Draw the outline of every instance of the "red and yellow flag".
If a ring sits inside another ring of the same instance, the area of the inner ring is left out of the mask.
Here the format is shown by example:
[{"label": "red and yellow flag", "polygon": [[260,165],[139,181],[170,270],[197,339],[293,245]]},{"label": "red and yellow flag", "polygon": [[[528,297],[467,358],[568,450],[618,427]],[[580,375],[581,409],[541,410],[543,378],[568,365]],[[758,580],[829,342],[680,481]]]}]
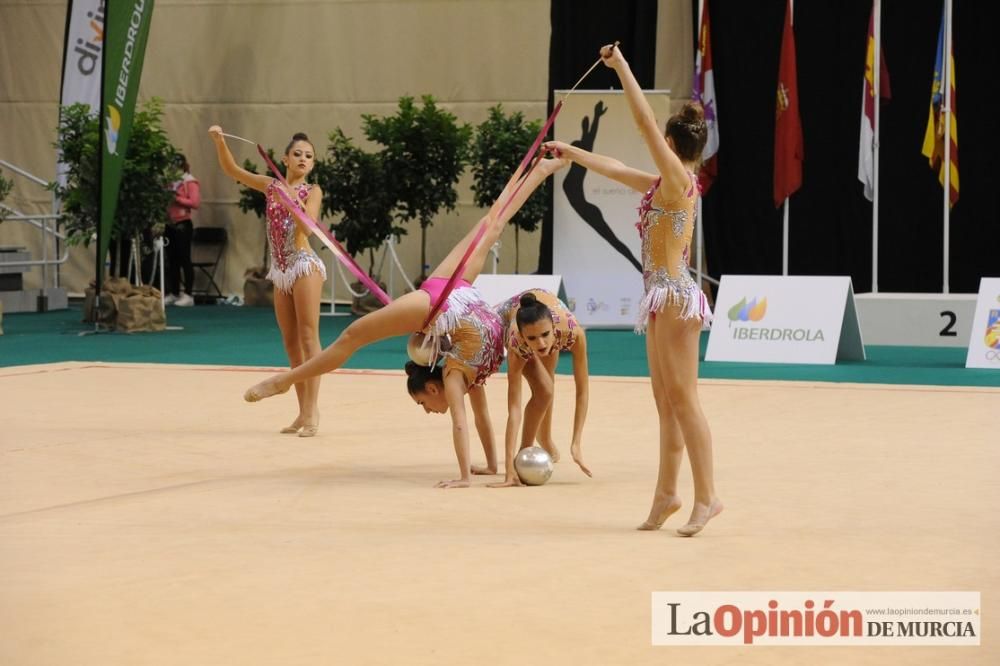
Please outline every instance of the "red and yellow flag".
[{"label": "red and yellow flag", "polygon": [[952,207],[957,202],[959,195],[959,172],[957,155],[958,147],[955,69],[952,48],[947,54],[948,74],[947,78],[949,86],[948,94],[947,113],[942,88],[945,57],[945,39],[946,21],[943,13],[939,34],[931,100],[929,110],[929,117],[921,153],[928,158],[931,167],[939,172],[939,181],[943,187],[945,180],[944,150],[945,116],[950,116],[949,130],[950,146],[949,202]]}]

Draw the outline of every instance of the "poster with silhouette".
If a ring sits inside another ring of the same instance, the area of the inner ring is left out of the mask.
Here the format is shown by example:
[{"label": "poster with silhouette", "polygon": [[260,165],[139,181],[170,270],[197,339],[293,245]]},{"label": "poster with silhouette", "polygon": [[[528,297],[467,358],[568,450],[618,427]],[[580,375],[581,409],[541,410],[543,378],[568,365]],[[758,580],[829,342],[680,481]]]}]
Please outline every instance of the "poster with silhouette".
[{"label": "poster with silhouette", "polygon": [[[568,303],[582,325],[621,328],[634,326],[642,293],[642,271],[637,209],[643,194],[575,164],[555,175],[553,222],[553,272],[563,277]],[[555,139],[617,159],[633,167],[655,173],[656,168],[636,128],[622,91],[578,91],[567,98],[554,126]],[[667,91],[646,91],[647,96],[661,125],[669,115],[670,99]],[[563,93],[555,91],[558,99]]]}]

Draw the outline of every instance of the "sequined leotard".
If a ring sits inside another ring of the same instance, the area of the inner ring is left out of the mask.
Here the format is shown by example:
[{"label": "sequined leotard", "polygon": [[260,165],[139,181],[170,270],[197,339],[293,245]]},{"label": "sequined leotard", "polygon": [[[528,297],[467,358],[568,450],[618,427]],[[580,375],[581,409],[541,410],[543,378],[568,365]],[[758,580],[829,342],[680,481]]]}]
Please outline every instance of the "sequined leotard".
[{"label": "sequined leotard", "polygon": [[690,244],[693,233],[694,209],[698,194],[695,178],[691,173],[691,185],[687,192],[670,202],[655,201],[663,197],[659,193],[660,178],[656,181],[643,198],[639,208],[640,220],[637,224],[641,239],[644,289],[644,296],[639,307],[639,317],[635,331],[644,333],[650,316],[660,312],[668,305],[678,305],[681,319],[699,318],[707,325],[713,317],[706,298],[688,271]]},{"label": "sequined leotard", "polygon": [[[274,192],[277,182],[272,180],[266,191],[266,207],[267,235],[271,259],[271,267],[267,275],[277,289],[283,293],[290,294],[296,280],[313,272],[317,272],[326,280],[326,270],[324,265],[306,243],[303,248],[297,245],[297,227],[294,219]],[[311,186],[307,184],[301,184],[295,187],[296,198],[304,204]]]},{"label": "sequined leotard", "polygon": [[[467,386],[484,385],[487,378],[498,370],[504,358],[504,329],[502,321],[494,309],[487,304],[478,290],[464,281],[449,294],[445,305],[425,330],[427,343],[435,348],[434,358],[439,354],[445,357],[445,372],[454,368],[463,374]],[[429,278],[420,288],[432,294],[441,292],[432,281],[447,281],[447,278]]]},{"label": "sequined leotard", "polygon": [[553,352],[565,351],[571,349],[575,343],[581,329],[575,317],[564,303],[554,294],[542,289],[532,289],[508,299],[498,306],[497,310],[508,332],[508,350],[526,360],[533,358],[532,349],[522,337],[517,327],[516,316],[520,306],[520,299],[523,294],[529,292],[535,295],[537,301],[547,306],[552,315],[554,343]]}]

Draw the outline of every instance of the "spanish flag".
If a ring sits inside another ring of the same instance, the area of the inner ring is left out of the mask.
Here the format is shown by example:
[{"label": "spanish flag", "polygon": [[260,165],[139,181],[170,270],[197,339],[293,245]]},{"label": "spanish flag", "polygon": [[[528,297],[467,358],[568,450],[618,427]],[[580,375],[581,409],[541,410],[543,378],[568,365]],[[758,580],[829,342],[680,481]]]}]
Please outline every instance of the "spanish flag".
[{"label": "spanish flag", "polygon": [[[938,40],[937,52],[928,121],[921,153],[928,158],[931,168],[938,170],[940,184],[944,185],[945,178],[944,159],[945,109],[942,88],[943,63],[945,62],[945,40],[946,20],[943,14]],[[948,103],[950,110],[950,152],[949,199],[951,207],[957,202],[959,194],[958,143],[955,70],[952,48],[947,55],[949,92]]]}]

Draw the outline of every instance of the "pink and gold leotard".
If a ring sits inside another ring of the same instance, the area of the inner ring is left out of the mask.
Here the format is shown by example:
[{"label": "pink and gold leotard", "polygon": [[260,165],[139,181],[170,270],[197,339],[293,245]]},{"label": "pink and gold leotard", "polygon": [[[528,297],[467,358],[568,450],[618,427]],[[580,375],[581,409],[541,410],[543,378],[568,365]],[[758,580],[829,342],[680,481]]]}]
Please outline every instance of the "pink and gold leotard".
[{"label": "pink and gold leotard", "polygon": [[554,341],[553,352],[570,350],[576,342],[581,329],[575,317],[566,305],[554,294],[543,289],[530,289],[505,301],[496,308],[508,332],[508,349],[525,360],[533,359],[533,351],[521,335],[517,327],[516,316],[520,308],[520,298],[525,293],[533,293],[538,301],[547,306],[552,315]]},{"label": "pink and gold leotard", "polygon": [[663,201],[659,189],[661,178],[657,180],[643,198],[639,208],[640,220],[637,226],[641,236],[644,296],[640,305],[636,332],[644,333],[650,316],[660,312],[668,305],[678,305],[681,319],[699,318],[707,325],[713,317],[706,298],[688,271],[690,245],[693,232],[694,209],[698,196],[696,180],[691,173],[691,185],[687,192],[672,201]]},{"label": "pink and gold leotard", "polygon": [[[439,354],[445,357],[445,373],[453,369],[462,372],[467,387],[485,384],[486,379],[498,370],[503,360],[504,330],[500,317],[484,300],[478,290],[464,280],[458,283],[439,312],[425,330],[427,343],[435,348],[434,358]],[[422,283],[420,289],[431,295],[431,305],[440,296],[447,278],[433,277]]]},{"label": "pink and gold leotard", "polygon": [[[266,207],[267,235],[271,259],[271,266],[267,276],[278,290],[286,294],[291,293],[295,280],[316,271],[326,280],[326,271],[325,266],[309,246],[305,236],[299,245],[296,222],[276,194],[274,188],[280,186],[273,179],[266,189]],[[310,185],[304,183],[295,187],[296,200],[303,205],[308,196]]]}]

